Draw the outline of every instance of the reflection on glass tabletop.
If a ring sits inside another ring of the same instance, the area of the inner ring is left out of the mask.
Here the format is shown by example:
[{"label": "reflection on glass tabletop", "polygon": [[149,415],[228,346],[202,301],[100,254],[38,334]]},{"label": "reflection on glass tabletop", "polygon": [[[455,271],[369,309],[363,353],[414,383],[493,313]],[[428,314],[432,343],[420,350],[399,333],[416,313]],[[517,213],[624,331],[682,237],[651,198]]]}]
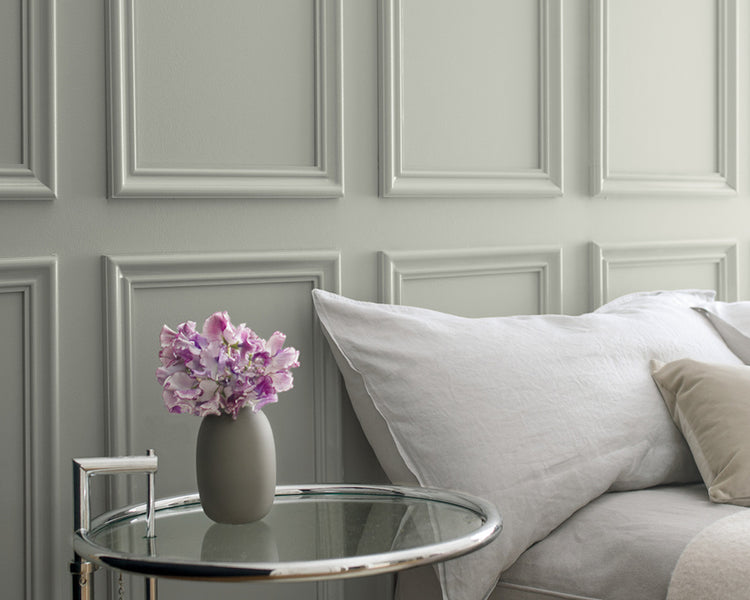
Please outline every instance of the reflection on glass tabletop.
[{"label": "reflection on glass tabletop", "polygon": [[309,580],[338,578],[389,572],[457,557],[482,547],[494,539],[500,531],[502,521],[493,505],[474,496],[434,489],[390,486],[340,485],[312,485],[308,486],[278,486],[272,511],[260,521],[242,525],[216,524],[204,515],[197,493],[156,501],[156,537],[146,538],[146,506],[139,505],[102,515],[93,521],[90,531],[79,531],[74,536],[74,548],[79,555],[98,564],[143,575],[187,579],[286,579]]}]

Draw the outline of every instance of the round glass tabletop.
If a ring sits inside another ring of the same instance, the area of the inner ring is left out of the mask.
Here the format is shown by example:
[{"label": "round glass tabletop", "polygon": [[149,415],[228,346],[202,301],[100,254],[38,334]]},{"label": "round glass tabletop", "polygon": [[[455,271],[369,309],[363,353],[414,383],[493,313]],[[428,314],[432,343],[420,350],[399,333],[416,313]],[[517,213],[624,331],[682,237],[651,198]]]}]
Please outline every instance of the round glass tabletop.
[{"label": "round glass tabletop", "polygon": [[244,525],[226,525],[213,522],[204,515],[197,493],[156,501],[155,537],[146,538],[146,506],[140,505],[108,513],[94,520],[89,531],[82,530],[74,533],[74,550],[81,556],[97,564],[147,576],[187,579],[260,580],[286,579],[307,580],[340,578],[389,572],[457,557],[484,546],[499,534],[502,520],[493,505],[474,496],[434,489],[391,486],[339,485],[312,485],[308,486],[278,486],[272,511],[262,520]]}]

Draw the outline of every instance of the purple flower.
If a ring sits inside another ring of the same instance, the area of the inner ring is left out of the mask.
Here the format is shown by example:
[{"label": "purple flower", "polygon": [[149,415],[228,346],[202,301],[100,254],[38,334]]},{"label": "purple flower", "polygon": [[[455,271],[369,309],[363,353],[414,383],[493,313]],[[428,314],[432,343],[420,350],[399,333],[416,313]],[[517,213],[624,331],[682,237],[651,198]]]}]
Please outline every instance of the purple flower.
[{"label": "purple flower", "polygon": [[250,406],[255,413],[267,404],[278,401],[278,393],[292,389],[293,377],[290,370],[299,366],[299,352],[291,347],[283,348],[287,336],[277,331],[266,341],[244,324],[233,326],[227,311],[213,313],[205,322],[201,332],[197,331],[195,322],[188,321],[179,325],[176,331],[164,325],[161,331],[159,357],[161,364],[156,371],[157,380],[163,389],[162,396],[169,413],[201,415],[226,413],[236,417],[241,407]]}]

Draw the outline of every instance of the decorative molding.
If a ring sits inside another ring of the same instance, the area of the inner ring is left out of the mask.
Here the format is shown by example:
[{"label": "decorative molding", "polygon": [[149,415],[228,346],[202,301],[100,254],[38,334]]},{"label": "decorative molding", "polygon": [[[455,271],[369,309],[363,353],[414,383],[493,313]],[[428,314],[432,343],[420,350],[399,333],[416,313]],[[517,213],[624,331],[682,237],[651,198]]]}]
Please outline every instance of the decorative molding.
[{"label": "decorative molding", "polygon": [[284,168],[180,168],[176,167],[148,168],[139,166],[135,130],[135,85],[133,0],[108,0],[109,42],[108,120],[110,153],[109,162],[109,196],[114,198],[161,197],[190,197],[337,198],[343,196],[343,167],[342,0],[315,0],[315,142],[315,165]]},{"label": "decorative molding", "polygon": [[694,265],[707,264],[715,267],[717,274],[717,299],[725,301],[737,301],[739,297],[739,274],[737,241],[732,240],[707,241],[684,241],[643,244],[599,244],[595,242],[590,243],[591,277],[591,306],[592,310],[612,300],[610,292],[610,281],[613,271],[620,268],[631,268],[661,266]]},{"label": "decorative molding", "polygon": [[380,301],[392,304],[402,304],[404,286],[409,280],[438,279],[473,276],[499,276],[522,273],[531,273],[537,275],[539,280],[539,293],[538,304],[540,313],[562,313],[563,306],[562,283],[562,249],[550,247],[490,248],[446,250],[379,252],[380,283],[379,288]]},{"label": "decorative molding", "polygon": [[[110,456],[135,454],[133,438],[135,429],[131,380],[133,321],[133,301],[139,290],[268,283],[310,282],[313,287],[335,292],[340,291],[340,256],[334,251],[253,253],[103,256],[105,286],[106,352],[106,386],[108,399],[107,436]],[[313,395],[315,422],[315,476],[317,481],[339,481],[342,475],[340,415],[337,372],[335,365],[325,352],[325,341],[316,322],[313,328],[314,362]],[[122,503],[128,501],[124,486],[113,479],[113,500]]]},{"label": "decorative molding", "polygon": [[718,29],[717,94],[718,115],[717,124],[717,141],[718,171],[714,173],[679,174],[627,173],[613,171],[610,166],[609,147],[609,74],[608,65],[609,39],[609,0],[597,0],[591,4],[591,83],[592,96],[591,103],[591,147],[593,163],[591,167],[591,193],[595,195],[704,194],[737,193],[738,174],[738,36],[737,0],[716,0]]},{"label": "decorative molding", "polygon": [[452,171],[429,172],[405,169],[403,163],[403,97],[401,0],[382,0],[380,45],[381,65],[380,79],[381,99],[380,151],[381,155],[380,185],[381,195],[389,197],[555,197],[563,194],[563,115],[562,86],[562,7],[558,0],[538,0],[540,20],[539,24],[540,42],[539,152],[540,168],[514,171],[500,168],[492,172],[474,172]]},{"label": "decorative molding", "polygon": [[56,54],[55,1],[22,0],[21,44],[22,76],[21,86],[22,114],[18,116],[22,122],[22,162],[18,164],[0,164],[0,199],[55,199],[57,191],[56,148]]},{"label": "decorative molding", "polygon": [[14,545],[23,556],[25,574],[16,574],[25,578],[25,600],[39,600],[55,597],[61,579],[54,574],[61,560],[57,554],[60,547],[62,523],[58,499],[61,491],[58,467],[59,458],[58,331],[58,287],[57,260],[54,256],[37,258],[0,259],[0,294],[10,293],[22,295],[23,313],[18,316],[22,322],[23,339],[19,341],[19,351],[23,353],[23,373],[18,375],[24,380],[24,479],[23,486],[25,502],[24,511],[25,536],[23,540],[14,540]]}]

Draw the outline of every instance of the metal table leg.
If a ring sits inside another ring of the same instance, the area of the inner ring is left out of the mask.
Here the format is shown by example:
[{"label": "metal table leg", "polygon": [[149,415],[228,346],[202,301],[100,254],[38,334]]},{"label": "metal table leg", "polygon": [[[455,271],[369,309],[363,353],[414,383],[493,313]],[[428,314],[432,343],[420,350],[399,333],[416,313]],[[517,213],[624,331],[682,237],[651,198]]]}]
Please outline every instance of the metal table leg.
[{"label": "metal table leg", "polygon": [[147,577],[145,583],[145,596],[146,600],[157,600],[158,596],[157,582],[157,578]]},{"label": "metal table leg", "polygon": [[79,556],[75,555],[74,561],[70,563],[70,570],[72,577],[72,600],[93,600],[94,574],[95,567],[91,562],[81,560]]}]

